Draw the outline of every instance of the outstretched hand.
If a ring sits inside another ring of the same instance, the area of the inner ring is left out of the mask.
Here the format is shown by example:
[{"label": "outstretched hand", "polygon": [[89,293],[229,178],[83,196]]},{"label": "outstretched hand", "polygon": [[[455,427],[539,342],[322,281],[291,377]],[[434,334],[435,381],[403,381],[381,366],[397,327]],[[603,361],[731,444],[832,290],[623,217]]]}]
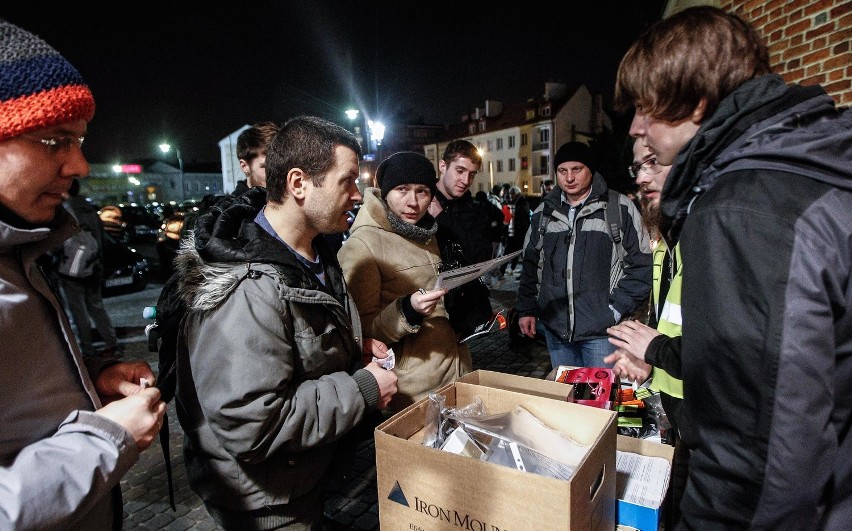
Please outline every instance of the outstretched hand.
[{"label": "outstretched hand", "polygon": [[636,358],[644,362],[646,352],[650,343],[653,339],[661,334],[655,329],[635,320],[627,320],[606,329],[609,335],[609,342],[619,348],[623,349]]},{"label": "outstretched hand", "polygon": [[440,300],[449,291],[446,289],[436,289],[431,291],[421,290],[414,293],[410,296],[410,301],[413,309],[420,314],[425,316],[432,313]]},{"label": "outstretched hand", "polygon": [[612,370],[618,377],[641,383],[648,379],[653,368],[652,366],[633,356],[624,349],[619,348],[613,353],[603,358],[603,362],[612,366]]}]

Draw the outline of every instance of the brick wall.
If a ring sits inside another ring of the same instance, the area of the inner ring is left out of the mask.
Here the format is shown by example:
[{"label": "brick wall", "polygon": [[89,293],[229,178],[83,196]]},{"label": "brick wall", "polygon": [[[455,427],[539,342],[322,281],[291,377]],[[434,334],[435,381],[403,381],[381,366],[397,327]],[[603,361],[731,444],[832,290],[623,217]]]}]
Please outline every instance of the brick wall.
[{"label": "brick wall", "polygon": [[769,45],[771,67],[789,83],[799,83],[804,85],[821,84],[840,106],[852,106],[852,0],[723,0],[719,2],[721,8],[738,15],[753,24]]}]

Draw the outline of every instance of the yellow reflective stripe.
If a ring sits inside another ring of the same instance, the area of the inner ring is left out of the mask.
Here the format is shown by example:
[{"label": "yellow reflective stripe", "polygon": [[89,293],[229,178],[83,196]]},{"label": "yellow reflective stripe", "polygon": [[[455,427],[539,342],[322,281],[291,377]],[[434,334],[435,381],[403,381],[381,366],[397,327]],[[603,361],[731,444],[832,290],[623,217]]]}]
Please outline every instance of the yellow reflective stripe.
[{"label": "yellow reflective stripe", "polygon": [[650,386],[651,389],[656,392],[662,392],[675,398],[682,399],[683,397],[683,385],[682,381],[673,377],[663,370],[655,367],[652,372],[652,380]]},{"label": "yellow reflective stripe", "polygon": [[681,305],[673,303],[669,300],[667,300],[664,305],[660,318],[660,322],[667,321],[673,325],[681,327],[682,325]]}]

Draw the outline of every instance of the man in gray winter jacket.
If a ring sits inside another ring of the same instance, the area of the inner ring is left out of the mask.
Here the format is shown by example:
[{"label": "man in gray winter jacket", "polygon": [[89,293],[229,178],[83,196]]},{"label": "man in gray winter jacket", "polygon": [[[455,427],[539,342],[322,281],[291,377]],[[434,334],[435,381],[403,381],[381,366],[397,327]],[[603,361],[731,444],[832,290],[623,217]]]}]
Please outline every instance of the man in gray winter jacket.
[{"label": "man in gray winter jacket", "polygon": [[267,149],[267,189],[256,188],[216,205],[198,219],[193,236],[184,244],[176,262],[181,279],[179,290],[189,310],[179,339],[176,407],[186,437],[184,452],[191,487],[200,495],[212,517],[226,529],[318,528],[322,524],[324,492],[338,440],[359,424],[368,412],[387,406],[396,390],[396,374],[372,362],[363,367],[360,323],[335,254],[323,236],[348,229],[347,213],[361,197],[356,185],[360,147],[353,135],[341,127],[315,117],[297,117],[284,124]]},{"label": "man in gray winter jacket", "polygon": [[847,529],[852,518],[852,432],[852,237],[852,111],[839,112],[822,87],[789,85],[771,72],[767,47],[750,24],[715,7],[690,8],[654,25],[630,47],[619,68],[616,99],[623,108],[636,108],[630,134],[650,149],[661,165],[673,165],[660,195],[663,219],[670,242],[680,242],[683,266],[681,363],[685,416],[690,422],[680,435],[692,449],[688,484],[683,498],[680,529]]},{"label": "man in gray winter jacket", "polygon": [[158,432],[166,408],[156,388],[142,389],[141,377],[153,382],[154,374],[145,362],[123,363],[102,358],[83,359],[66,315],[45,272],[50,260],[46,253],[58,247],[79,228],[60,204],[73,179],[88,175],[89,168],[80,148],[95,107],[92,95],[77,71],[49,45],[31,33],[0,19],[0,427],[0,529],[120,529],[123,515],[119,482]]}]

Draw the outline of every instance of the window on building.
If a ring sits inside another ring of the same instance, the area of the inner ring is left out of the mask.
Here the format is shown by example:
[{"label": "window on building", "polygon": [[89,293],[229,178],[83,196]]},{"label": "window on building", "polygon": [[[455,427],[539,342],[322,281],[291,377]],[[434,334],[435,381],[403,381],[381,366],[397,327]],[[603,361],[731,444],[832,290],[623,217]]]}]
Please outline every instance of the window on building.
[{"label": "window on building", "polygon": [[502,138],[498,138],[496,141],[496,144],[497,150],[502,150],[503,148],[503,140]]},{"label": "window on building", "polygon": [[528,134],[526,133],[522,133],[521,136],[521,146],[527,146],[529,142],[528,139]]},{"label": "window on building", "polygon": [[488,140],[487,143],[487,151],[491,152],[492,150],[493,152],[493,140]]},{"label": "window on building", "polygon": [[476,130],[476,126],[474,123],[470,123],[468,126],[468,133],[471,134],[475,134]]},{"label": "window on building", "polygon": [[540,168],[539,170],[540,174],[547,174],[549,170],[548,171],[549,166],[548,157],[545,155],[540,157]]},{"label": "window on building", "polygon": [[516,171],[516,159],[514,158],[510,158],[509,157],[508,162],[509,171]]},{"label": "window on building", "polygon": [[516,139],[514,135],[510,135],[508,138],[508,145],[509,149],[511,149],[515,147]]},{"label": "window on building", "polygon": [[535,110],[533,109],[528,109],[526,112],[526,120],[531,120],[535,118]]},{"label": "window on building", "polygon": [[544,105],[546,106],[542,106],[540,110],[541,116],[545,117],[549,117],[551,114],[551,109],[550,105]]},{"label": "window on building", "polygon": [[545,143],[549,142],[550,130],[548,129],[540,129],[539,132],[539,139],[541,143]]},{"label": "window on building", "polygon": [[478,128],[480,132],[484,132],[486,129],[486,125],[485,121],[480,121],[478,125]]},{"label": "window on building", "polygon": [[521,157],[521,169],[523,170],[527,170],[529,166],[528,159],[527,157]]},{"label": "window on building", "polygon": [[497,172],[503,172],[503,161],[502,159],[497,161]]}]

